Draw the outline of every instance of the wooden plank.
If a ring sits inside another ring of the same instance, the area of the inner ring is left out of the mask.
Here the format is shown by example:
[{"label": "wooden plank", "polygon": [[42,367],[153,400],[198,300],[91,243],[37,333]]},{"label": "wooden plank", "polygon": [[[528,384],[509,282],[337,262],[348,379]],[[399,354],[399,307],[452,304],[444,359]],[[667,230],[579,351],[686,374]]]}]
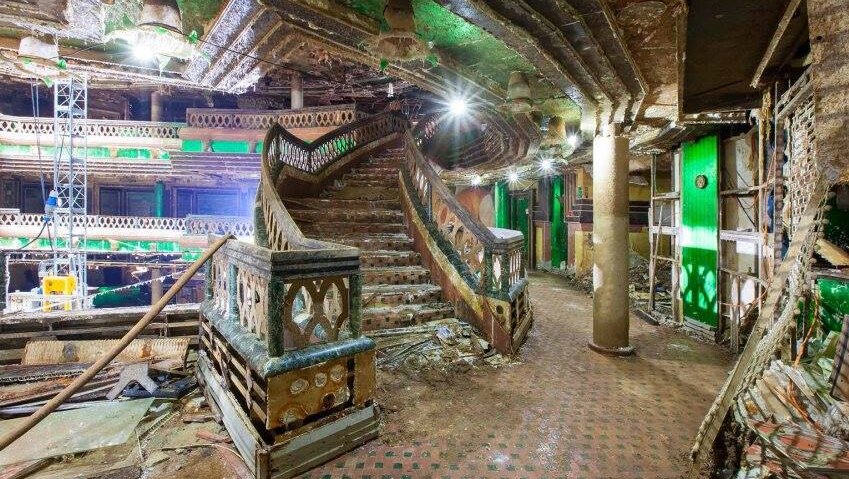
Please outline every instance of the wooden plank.
[{"label": "wooden plank", "polygon": [[[31,365],[69,363],[92,363],[117,344],[118,340],[109,340],[48,341],[31,341],[27,343],[21,365]],[[117,362],[137,361],[142,359],[161,360],[170,359],[183,360],[188,350],[189,338],[157,338],[155,339],[135,339],[116,358]]]},{"label": "wooden plank", "polygon": [[368,441],[377,437],[378,433],[378,416],[375,406],[368,406],[296,437],[282,445],[273,447],[271,451],[271,474],[274,479],[283,479],[293,477],[298,474],[351,450]]},{"label": "wooden plank", "polygon": [[844,267],[849,266],[849,253],[848,253],[840,247],[829,241],[824,238],[820,238],[817,242],[817,253],[834,266],[839,267]]},{"label": "wooden plank", "polygon": [[208,392],[221,412],[223,422],[237,449],[244,459],[250,471],[256,475],[258,452],[263,449],[263,443],[257,431],[231,394],[224,389],[217,375],[212,368],[204,352],[199,352],[197,364],[198,373],[202,378]]}]

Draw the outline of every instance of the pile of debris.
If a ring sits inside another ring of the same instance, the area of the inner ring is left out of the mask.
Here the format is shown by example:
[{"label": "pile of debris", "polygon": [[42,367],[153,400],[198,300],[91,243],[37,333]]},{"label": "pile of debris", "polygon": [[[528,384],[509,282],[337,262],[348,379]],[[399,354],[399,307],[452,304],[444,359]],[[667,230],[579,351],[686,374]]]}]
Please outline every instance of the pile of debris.
[{"label": "pile of debris", "polygon": [[425,324],[402,328],[388,329],[368,333],[377,342],[377,358],[376,363],[379,368],[394,370],[401,368],[408,371],[418,371],[424,369],[436,369],[445,372],[464,372],[481,364],[496,367],[511,363],[509,358],[500,354],[470,325],[457,319],[452,318],[430,322]]},{"label": "pile of debris", "polygon": [[[135,339],[118,357],[61,406],[16,441],[0,452],[0,477],[5,479],[29,477],[97,477],[104,476],[136,477],[157,467],[166,467],[176,449],[188,449],[211,443],[226,443],[230,441],[201,397],[191,364],[188,338]],[[118,340],[80,340],[76,341],[30,341],[24,348],[21,364],[0,366],[0,435],[7,434],[50,399],[63,389],[115,344]],[[179,448],[154,437],[164,429],[169,429],[165,436],[178,442]],[[196,425],[188,428],[177,417]],[[151,448],[147,444],[161,442]]]},{"label": "pile of debris", "polygon": [[736,422],[744,427],[745,449],[741,455],[740,467],[735,478],[742,479],[769,477],[787,478],[804,477],[809,478],[846,477],[849,473],[849,402],[835,398],[831,378],[835,365],[833,359],[825,356],[834,351],[834,342],[830,341],[832,347],[823,348],[826,354],[816,354],[805,363],[789,365],[775,359],[760,378],[739,396],[732,409]]}]

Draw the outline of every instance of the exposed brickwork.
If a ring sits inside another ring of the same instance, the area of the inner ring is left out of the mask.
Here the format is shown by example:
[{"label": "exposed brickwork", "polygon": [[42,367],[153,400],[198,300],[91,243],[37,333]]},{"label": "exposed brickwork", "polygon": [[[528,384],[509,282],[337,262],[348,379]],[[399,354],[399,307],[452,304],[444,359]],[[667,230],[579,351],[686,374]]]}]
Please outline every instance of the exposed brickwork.
[{"label": "exposed brickwork", "polygon": [[591,334],[591,301],[586,295],[569,289],[560,279],[546,275],[532,275],[530,288],[536,323],[521,351],[521,364],[496,369],[481,367],[446,378],[415,372],[408,376],[380,371],[378,395],[386,417],[382,437],[303,476],[310,479],[329,478],[554,478],[619,479],[680,478],[687,469],[686,458],[698,425],[725,377],[732,358],[718,346],[701,343],[665,327],[649,325],[632,317],[631,337],[638,354],[630,358],[611,358],[591,352],[586,346]]}]

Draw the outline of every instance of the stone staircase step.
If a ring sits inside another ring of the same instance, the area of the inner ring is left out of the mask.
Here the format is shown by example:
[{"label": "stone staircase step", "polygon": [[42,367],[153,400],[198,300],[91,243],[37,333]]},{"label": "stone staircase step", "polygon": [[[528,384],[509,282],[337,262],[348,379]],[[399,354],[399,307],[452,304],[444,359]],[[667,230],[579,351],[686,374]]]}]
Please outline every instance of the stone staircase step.
[{"label": "stone staircase step", "polygon": [[328,197],[339,199],[376,200],[389,200],[400,201],[400,190],[397,186],[391,187],[356,187],[336,186],[335,185],[327,188],[326,192]]},{"label": "stone staircase step", "polygon": [[418,284],[414,285],[365,285],[362,290],[362,300],[364,308],[372,308],[384,306],[394,306],[408,304],[437,303],[441,301],[441,289],[439,286],[430,284]]},{"label": "stone staircase step", "polygon": [[349,209],[338,207],[337,208],[321,210],[289,208],[288,211],[295,220],[315,223],[320,222],[340,222],[363,223],[402,223],[404,219],[404,213],[400,210],[370,209],[371,210],[359,209]]},{"label": "stone staircase step", "polygon": [[305,221],[299,224],[302,232],[308,236],[312,235],[322,238],[334,238],[338,235],[344,234],[355,233],[403,234],[407,231],[404,223],[378,223],[374,222],[368,223],[337,221],[307,222]]},{"label": "stone staircase step", "polygon": [[358,248],[364,251],[383,251],[387,250],[402,251],[412,251],[413,245],[412,240],[405,234],[398,234],[394,235],[390,234],[381,235],[371,234],[345,234],[334,236],[334,242],[335,242]]},{"label": "stone staircase step", "polygon": [[386,178],[376,178],[356,179],[352,179],[345,177],[341,182],[346,188],[350,188],[354,187],[359,188],[384,188],[388,185],[396,184],[398,179],[394,177]]},{"label": "stone staircase step", "polygon": [[392,168],[375,166],[371,166],[366,168],[356,168],[344,175],[344,179],[358,179],[356,180],[365,179],[377,178],[386,179],[398,179],[398,168]]},{"label": "stone staircase step", "polygon": [[403,266],[399,267],[362,268],[363,281],[365,285],[385,284],[389,285],[412,284],[425,284],[430,282],[430,271],[422,266]]},{"label": "stone staircase step", "polygon": [[362,268],[377,268],[395,266],[415,266],[421,264],[421,257],[419,253],[412,251],[398,251],[380,250],[376,251],[361,251],[360,259]]},{"label": "stone staircase step", "polygon": [[284,198],[283,200],[289,210],[311,208],[324,211],[329,211],[335,209],[354,210],[370,210],[374,209],[385,210],[401,210],[400,204],[395,200],[367,200],[349,199],[327,198]]},{"label": "stone staircase step", "polygon": [[446,303],[430,303],[423,304],[375,307],[364,308],[362,312],[362,327],[364,331],[411,326],[453,317],[455,313],[453,307]]}]

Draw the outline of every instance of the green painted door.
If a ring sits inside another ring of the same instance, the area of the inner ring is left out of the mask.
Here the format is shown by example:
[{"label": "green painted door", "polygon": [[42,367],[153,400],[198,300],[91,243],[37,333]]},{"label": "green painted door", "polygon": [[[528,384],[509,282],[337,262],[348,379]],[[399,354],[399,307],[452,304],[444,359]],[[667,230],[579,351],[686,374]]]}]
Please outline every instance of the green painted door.
[{"label": "green painted door", "polygon": [[714,327],[718,324],[717,268],[718,232],[718,186],[719,142],[716,134],[691,142],[685,142],[682,147],[682,165],[681,212],[682,216],[681,241],[681,275],[680,284],[684,317]]},{"label": "green painted door", "polygon": [[500,228],[510,228],[510,203],[507,183],[503,181],[494,183],[492,192],[493,202],[494,226]]},{"label": "green painted door", "polygon": [[552,178],[550,190],[550,199],[551,203],[550,210],[550,225],[551,267],[556,268],[560,268],[561,262],[566,261],[566,239],[564,219],[562,208],[561,198],[564,190],[564,180],[562,176],[557,176]]},{"label": "green painted door", "polygon": [[513,196],[510,201],[511,205],[511,215],[510,213],[511,224],[510,229],[516,230],[522,232],[524,239],[524,243],[526,258],[531,258],[529,247],[528,217],[529,211],[529,200],[527,196]]}]

